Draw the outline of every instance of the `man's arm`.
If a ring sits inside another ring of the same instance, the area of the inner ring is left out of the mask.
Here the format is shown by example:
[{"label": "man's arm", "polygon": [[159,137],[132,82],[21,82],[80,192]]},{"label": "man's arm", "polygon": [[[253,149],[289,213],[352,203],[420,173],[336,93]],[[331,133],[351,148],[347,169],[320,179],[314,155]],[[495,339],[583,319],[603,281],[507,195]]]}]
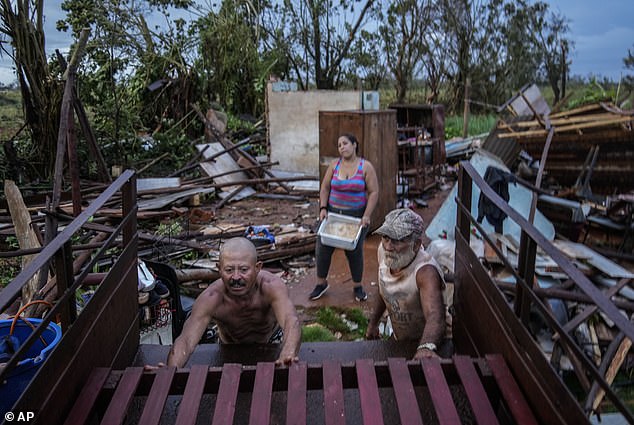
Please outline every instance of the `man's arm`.
[{"label": "man's arm", "polygon": [[377,339],[380,337],[379,333],[379,329],[378,325],[386,309],[386,306],[382,296],[381,296],[379,292],[375,298],[373,309],[368,325],[365,335],[366,339]]},{"label": "man's arm", "polygon": [[[417,273],[416,278],[424,316],[426,321],[422,336],[419,342],[419,346],[426,343],[432,343],[437,346],[440,342],[444,334],[446,325],[445,321],[444,304],[442,293],[442,281],[435,267],[431,265],[427,265],[420,268]],[[425,357],[437,356],[434,350],[422,348],[416,351],[414,359]]]},{"label": "man's arm", "polygon": [[221,295],[217,290],[218,285],[212,285],[202,293],[196,300],[192,308],[191,314],[184,324],[182,332],[174,342],[170,350],[167,360],[167,366],[183,367],[186,363],[198,344],[212,317],[221,300]]},{"label": "man's arm", "polygon": [[272,274],[266,286],[271,305],[279,326],[283,329],[284,335],[279,357],[276,363],[277,365],[290,364],[299,360],[298,355],[301,342],[301,328],[295,308],[290,299],[286,285],[282,279]]}]

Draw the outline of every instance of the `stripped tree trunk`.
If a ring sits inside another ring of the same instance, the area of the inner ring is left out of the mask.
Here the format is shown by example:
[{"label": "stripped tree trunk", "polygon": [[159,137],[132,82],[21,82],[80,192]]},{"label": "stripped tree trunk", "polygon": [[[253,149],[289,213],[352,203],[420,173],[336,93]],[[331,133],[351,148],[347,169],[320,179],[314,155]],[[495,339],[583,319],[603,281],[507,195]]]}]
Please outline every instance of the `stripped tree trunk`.
[{"label": "stripped tree trunk", "polygon": [[[13,224],[15,228],[17,238],[21,249],[38,248],[41,246],[35,233],[31,226],[31,217],[24,202],[20,191],[13,181],[5,179],[4,190]],[[38,283],[39,275],[42,271],[36,273],[22,289],[22,305],[25,305],[32,300],[38,289]],[[23,256],[22,263],[22,270],[34,258],[37,254]]]}]

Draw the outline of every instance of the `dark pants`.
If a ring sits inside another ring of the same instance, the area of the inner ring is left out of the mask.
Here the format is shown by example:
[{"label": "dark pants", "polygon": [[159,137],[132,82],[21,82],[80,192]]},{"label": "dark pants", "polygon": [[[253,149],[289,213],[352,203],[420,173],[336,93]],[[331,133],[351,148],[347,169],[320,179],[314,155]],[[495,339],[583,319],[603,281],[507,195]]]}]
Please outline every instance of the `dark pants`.
[{"label": "dark pants", "polygon": [[[347,259],[351,274],[354,283],[361,284],[364,265],[363,244],[369,227],[363,227],[360,237],[354,250],[344,250]],[[327,277],[331,263],[333,251],[337,248],[321,244],[320,238],[317,238],[315,255],[316,259],[317,277],[324,280]],[[327,211],[359,218],[363,216],[364,209],[354,210],[343,210],[333,209],[329,208]]]}]

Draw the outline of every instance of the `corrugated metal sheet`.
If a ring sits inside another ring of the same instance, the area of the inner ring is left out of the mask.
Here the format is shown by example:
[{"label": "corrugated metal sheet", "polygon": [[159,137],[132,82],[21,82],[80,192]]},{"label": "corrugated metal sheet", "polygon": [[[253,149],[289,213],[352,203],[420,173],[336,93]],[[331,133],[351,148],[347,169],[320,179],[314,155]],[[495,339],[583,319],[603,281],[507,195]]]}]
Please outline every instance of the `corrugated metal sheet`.
[{"label": "corrugated metal sheet", "polygon": [[[495,155],[502,160],[502,161],[507,167],[512,168],[518,158],[521,149],[517,142],[513,139],[505,138],[499,138],[498,135],[502,132],[506,133],[507,130],[500,129],[500,124],[506,121],[499,120],[496,126],[489,134],[482,146],[483,149]],[[521,117],[514,117],[505,122],[510,122],[521,121],[525,119]]]}]

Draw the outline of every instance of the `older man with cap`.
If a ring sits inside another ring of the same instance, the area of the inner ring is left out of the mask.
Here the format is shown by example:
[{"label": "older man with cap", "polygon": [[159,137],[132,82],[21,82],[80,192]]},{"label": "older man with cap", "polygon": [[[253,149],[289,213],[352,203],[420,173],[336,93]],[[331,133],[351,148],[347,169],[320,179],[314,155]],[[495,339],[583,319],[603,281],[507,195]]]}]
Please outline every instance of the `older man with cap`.
[{"label": "older man with cap", "polygon": [[425,251],[422,245],[423,219],[411,209],[405,208],[394,210],[387,214],[383,224],[374,232],[381,235],[382,239],[378,249],[379,275],[379,291],[366,333],[366,338],[374,339],[379,337],[378,325],[386,308],[392,325],[395,340],[418,340],[418,345],[413,359],[436,356],[445,333],[445,308],[443,294],[445,285],[440,268],[432,256]]}]

